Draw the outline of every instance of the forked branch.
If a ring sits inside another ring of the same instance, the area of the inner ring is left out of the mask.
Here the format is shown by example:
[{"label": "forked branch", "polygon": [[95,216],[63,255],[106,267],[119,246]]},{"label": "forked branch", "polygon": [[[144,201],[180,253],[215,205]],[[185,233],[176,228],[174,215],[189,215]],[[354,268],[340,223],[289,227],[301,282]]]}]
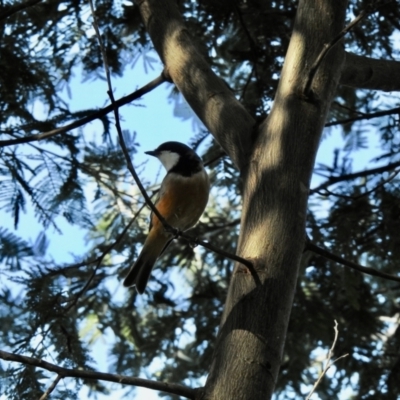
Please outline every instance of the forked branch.
[{"label": "forked branch", "polygon": [[339,332],[337,326],[338,328],[338,324],[336,320],[335,319],[335,324],[334,328],[335,334],[333,342],[331,347],[329,350],[325,366],[322,371],[318,378],[309,394],[306,398],[306,400],[310,400],[311,397],[313,393],[314,393],[323,377],[325,376],[327,372],[333,365],[335,363],[339,360],[344,358],[348,356],[350,354],[345,354],[332,361],[331,361],[338,337]]},{"label": "forked branch", "polygon": [[311,87],[315,76],[323,60],[330,50],[349,32],[363,19],[369,14],[376,11],[378,7],[383,5],[388,2],[382,1],[375,1],[368,5],[367,5],[365,9],[361,11],[359,15],[353,20],[335,37],[328,43],[325,44],[322,49],[317,58],[310,68],[307,80],[304,86],[303,92],[304,96],[308,98],[311,97]]}]

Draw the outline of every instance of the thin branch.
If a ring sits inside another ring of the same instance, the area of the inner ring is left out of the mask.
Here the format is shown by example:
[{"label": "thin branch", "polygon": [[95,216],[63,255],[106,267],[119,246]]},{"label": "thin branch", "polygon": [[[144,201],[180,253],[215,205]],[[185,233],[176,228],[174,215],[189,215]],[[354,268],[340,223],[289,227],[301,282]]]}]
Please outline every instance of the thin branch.
[{"label": "thin branch", "polygon": [[93,380],[99,380],[134,386],[143,387],[181,396],[190,399],[195,399],[197,389],[193,389],[182,385],[159,382],[145,379],[121,375],[115,374],[105,373],[94,371],[87,371],[79,369],[72,369],[64,368],[40,359],[29,357],[7,352],[0,350],[0,358],[6,361],[18,362],[27,365],[35,366],[58,374],[62,378],[69,377]]},{"label": "thin branch", "polygon": [[335,177],[335,176],[331,177],[326,181],[318,186],[310,190],[310,194],[316,193],[330,186],[339,182],[352,180],[361,177],[367,177],[365,176],[386,172],[395,169],[400,166],[400,161],[396,162],[390,163],[385,166],[379,167],[372,169],[357,172],[343,175]]},{"label": "thin branch", "polygon": [[126,233],[131,226],[134,221],[146,205],[146,203],[144,203],[137,212],[129,223],[124,229],[123,231],[113,243],[105,249],[105,250],[101,255],[96,258],[91,260],[87,260],[77,263],[67,265],[63,267],[55,268],[50,269],[50,267],[45,267],[48,271],[46,276],[52,276],[62,274],[67,271],[80,268],[92,264],[96,264],[100,265],[105,256],[117,245]]},{"label": "thin branch", "polygon": [[322,256],[327,259],[338,262],[340,264],[369,275],[380,277],[388,280],[400,282],[400,276],[396,276],[385,273],[370,267],[366,267],[356,263],[349,261],[344,258],[334,254],[331,252],[311,242],[309,242],[305,245],[305,249],[313,252]]},{"label": "thin branch", "polygon": [[396,108],[369,114],[363,114],[359,116],[336,121],[333,121],[325,124],[325,127],[340,125],[361,120],[368,120],[384,116],[396,114],[400,114],[400,107],[396,107]]},{"label": "thin branch", "polygon": [[325,44],[322,49],[314,63],[310,68],[308,77],[303,90],[304,95],[308,98],[311,97],[311,86],[314,78],[323,60],[330,50],[355,26],[365,17],[370,13],[376,11],[379,5],[370,4],[352,21],[334,38],[330,42]]},{"label": "thin branch", "polygon": [[314,385],[312,389],[308,395],[305,400],[310,400],[310,399],[312,395],[315,391],[320,382],[327,372],[331,367],[331,366],[339,360],[348,356],[350,354],[345,354],[339,357],[331,362],[331,360],[333,353],[334,348],[335,348],[338,337],[339,332],[337,328],[338,324],[336,320],[334,320],[335,324],[334,329],[335,334],[333,342],[331,347],[328,352],[325,368],[324,368]]},{"label": "thin branch", "polygon": [[48,398],[48,397],[53,391],[56,387],[59,382],[62,378],[62,377],[59,373],[53,382],[46,391],[40,398],[39,400],[44,400]]},{"label": "thin branch", "polygon": [[[118,107],[114,107],[115,120],[115,124],[121,148],[125,157],[129,171],[130,171],[144,198],[146,203],[157,217],[160,221],[167,232],[171,233],[176,237],[181,237],[189,242],[200,245],[226,257],[239,262],[248,267],[254,276],[255,273],[253,265],[250,261],[219,249],[208,243],[191,237],[168,224],[164,217],[160,213],[148,195],[137,174],[129,155],[129,153],[125,143],[120,123]],[[112,90],[111,76],[109,71],[107,59],[96,20],[95,14],[92,2],[92,0],[89,0],[92,12],[94,29],[98,38],[104,65],[106,72],[106,76],[108,87],[108,94],[113,106],[115,103],[114,96]]]},{"label": "thin branch", "polygon": [[247,79],[246,80],[245,84],[241,90],[240,101],[243,101],[248,87],[250,83],[254,73],[256,69],[256,67],[254,63],[253,66],[249,74]]},{"label": "thin branch", "polygon": [[210,225],[212,226],[207,225],[207,230],[206,228],[205,234],[208,234],[217,231],[221,230],[221,231],[227,228],[235,227],[236,226],[240,224],[241,220],[238,218],[230,222],[220,225]]},{"label": "thin branch", "polygon": [[243,89],[242,88],[242,93],[240,97],[240,100],[244,99],[245,93],[247,88],[251,81],[254,72],[258,82],[260,79],[257,68],[257,63],[258,55],[257,57],[258,49],[258,45],[254,40],[244,20],[243,16],[239,7],[233,6],[237,14],[240,24],[246,35],[248,40],[253,59],[251,61],[253,64],[253,66]]},{"label": "thin branch", "polygon": [[88,265],[97,263],[101,258],[102,256],[101,254],[100,256],[96,258],[91,260],[87,260],[80,262],[72,264],[68,264],[64,266],[58,267],[57,266],[53,267],[47,266],[45,267],[47,271],[47,276],[51,276],[63,274],[67,271],[77,269]]},{"label": "thin branch", "polygon": [[41,2],[43,0],[28,0],[22,3],[16,4],[10,7],[4,12],[0,15],[0,21],[4,20],[5,19],[18,12],[35,5]]},{"label": "thin branch", "polygon": [[[356,200],[369,195],[375,192],[389,182],[395,178],[400,172],[400,170],[397,170],[392,173],[387,179],[383,179],[378,185],[371,189],[356,196],[352,196],[344,195],[332,192],[327,189],[323,189],[326,193],[328,195],[336,196],[336,197],[354,200]],[[325,195],[319,192],[318,192],[319,194],[323,195]]]},{"label": "thin branch", "polygon": [[255,63],[257,59],[257,48],[258,48],[257,44],[254,40],[248,28],[247,27],[242,14],[238,6],[234,5],[234,9],[238,17],[240,24],[241,25],[246,37],[247,37],[254,59]]},{"label": "thin branch", "polygon": [[358,110],[354,109],[353,108],[341,103],[338,101],[333,101],[331,104],[336,106],[352,113],[360,115],[365,115],[367,114],[363,112]]},{"label": "thin branch", "polygon": [[156,88],[161,84],[167,81],[164,71],[159,76],[141,88],[130,94],[115,101],[114,104],[111,104],[87,116],[62,127],[46,132],[25,137],[7,140],[0,140],[0,147],[8,146],[36,141],[47,139],[56,135],[64,133],[84,125],[113,111],[115,107],[120,107],[137,99]]},{"label": "thin branch", "polygon": [[189,242],[196,245],[200,245],[203,247],[213,251],[214,252],[220,254],[225,257],[241,263],[249,268],[249,269],[254,270],[254,268],[252,262],[248,260],[228,252],[222,250],[218,248],[207,242],[203,241],[199,239],[196,239],[188,235],[181,231],[178,231],[176,236],[180,237]]},{"label": "thin branch", "polygon": [[222,151],[214,157],[208,160],[204,163],[205,168],[206,167],[217,161],[227,155],[224,151]]},{"label": "thin branch", "polygon": [[92,264],[96,264],[96,263],[100,264],[104,258],[112,249],[114,247],[118,244],[129,228],[133,222],[137,217],[141,211],[142,211],[146,204],[144,203],[135,215],[127,226],[115,241],[108,247],[106,249],[101,255],[95,258],[72,264],[68,264],[64,266],[60,267],[45,267],[47,270],[47,276],[51,276],[63,274],[68,271],[76,269]]}]

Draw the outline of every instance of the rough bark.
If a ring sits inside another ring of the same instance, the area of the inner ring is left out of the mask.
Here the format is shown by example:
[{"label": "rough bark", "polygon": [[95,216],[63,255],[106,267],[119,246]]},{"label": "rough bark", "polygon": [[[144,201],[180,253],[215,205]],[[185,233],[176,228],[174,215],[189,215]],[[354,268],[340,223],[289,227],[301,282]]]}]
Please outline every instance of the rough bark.
[{"label": "rough bark", "polygon": [[204,399],[267,399],[272,396],[281,362],[287,327],[293,300],[299,265],[304,245],[305,219],[309,184],[317,150],[327,113],[338,83],[344,57],[343,49],[339,46],[332,49],[320,67],[312,84],[313,100],[305,98],[302,90],[307,79],[308,69],[324,46],[343,29],[347,0],[304,0],[299,3],[294,29],[274,104],[270,114],[259,130],[250,161],[241,172],[244,184],[243,208],[238,253],[242,257],[253,260],[261,282],[257,284],[250,273],[240,265],[236,265],[230,286],[211,370],[206,385]]},{"label": "rough bark", "polygon": [[185,26],[181,15],[174,0],[146,0],[137,1],[144,23],[156,50],[165,65],[165,69],[174,83],[185,98],[187,102],[231,158],[237,167],[241,169],[241,164],[247,157],[250,145],[250,139],[255,123],[253,118],[237,100],[225,82],[215,75],[195,44],[195,40]]},{"label": "rough bark", "polygon": [[398,61],[382,60],[361,56],[346,52],[346,60],[340,81],[341,84],[361,89],[369,89],[387,91],[400,91],[400,62]]}]

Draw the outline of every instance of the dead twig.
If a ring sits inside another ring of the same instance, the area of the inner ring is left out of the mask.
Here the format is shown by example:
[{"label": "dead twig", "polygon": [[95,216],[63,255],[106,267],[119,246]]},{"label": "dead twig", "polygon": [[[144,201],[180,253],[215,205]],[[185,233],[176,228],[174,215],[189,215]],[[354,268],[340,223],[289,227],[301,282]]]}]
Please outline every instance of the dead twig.
[{"label": "dead twig", "polygon": [[348,356],[350,354],[345,354],[332,361],[331,360],[333,355],[333,351],[336,345],[336,344],[338,337],[339,332],[337,328],[338,324],[336,320],[334,320],[335,324],[334,328],[335,334],[333,342],[331,347],[328,352],[325,366],[323,370],[314,385],[312,389],[306,398],[306,400],[310,400],[310,399],[312,395],[315,391],[320,382],[327,372],[333,365],[335,363],[339,360]]},{"label": "dead twig", "polygon": [[43,395],[39,398],[39,400],[43,400],[47,399],[49,395],[53,392],[59,382],[62,378],[62,376],[61,375],[57,375],[57,376],[55,379]]}]

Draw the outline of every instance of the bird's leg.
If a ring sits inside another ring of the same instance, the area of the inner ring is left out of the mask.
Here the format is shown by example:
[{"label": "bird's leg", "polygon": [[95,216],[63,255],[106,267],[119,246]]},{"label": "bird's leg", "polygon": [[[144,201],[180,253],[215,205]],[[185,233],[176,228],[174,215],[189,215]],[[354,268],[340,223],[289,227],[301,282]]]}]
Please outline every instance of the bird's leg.
[{"label": "bird's leg", "polygon": [[165,228],[166,232],[172,234],[174,240],[180,236],[182,232],[178,229],[172,226],[168,226],[166,227]]}]

